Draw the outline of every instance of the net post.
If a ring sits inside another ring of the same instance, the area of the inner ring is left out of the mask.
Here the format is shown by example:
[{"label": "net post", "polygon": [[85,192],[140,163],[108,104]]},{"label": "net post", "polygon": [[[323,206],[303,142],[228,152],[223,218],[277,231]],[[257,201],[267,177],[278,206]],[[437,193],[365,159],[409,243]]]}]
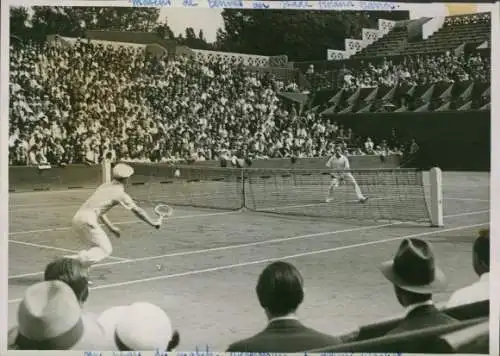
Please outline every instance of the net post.
[{"label": "net post", "polygon": [[104,159],[101,164],[102,176],[102,183],[107,183],[111,181],[111,161],[107,159]]},{"label": "net post", "polygon": [[241,205],[241,209],[247,208],[246,197],[246,191],[245,187],[246,181],[246,169],[244,168],[242,168],[240,174],[240,180],[242,185],[241,188],[241,198],[242,200]]},{"label": "net post", "polygon": [[442,180],[442,173],[441,169],[437,167],[433,167],[430,171],[430,204],[431,226],[434,227],[440,227],[444,226],[443,209],[443,203]]}]

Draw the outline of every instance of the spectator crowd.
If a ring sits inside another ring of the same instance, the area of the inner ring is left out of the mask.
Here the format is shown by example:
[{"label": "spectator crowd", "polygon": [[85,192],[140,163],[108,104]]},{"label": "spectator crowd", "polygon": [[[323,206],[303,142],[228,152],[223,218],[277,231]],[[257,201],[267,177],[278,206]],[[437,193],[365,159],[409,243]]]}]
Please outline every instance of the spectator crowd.
[{"label": "spectator crowd", "polygon": [[10,89],[10,165],[43,164],[97,163],[104,157],[126,161],[146,162],[217,159],[237,155],[253,158],[313,157],[329,155],[334,143],[343,143],[347,154],[372,154],[385,155],[409,151],[409,144],[403,147],[400,142],[391,146],[381,141],[369,150],[364,149],[372,139],[356,136],[352,130],[311,111],[297,112],[297,107],[285,105],[278,97],[279,82],[268,77],[260,78],[241,67],[218,60],[204,60],[181,56],[168,59],[149,55],[143,47],[115,46],[78,40],[72,45],[35,44],[31,43],[11,48]]},{"label": "spectator crowd", "polygon": [[307,72],[308,80],[317,88],[328,88],[334,86],[351,92],[359,88],[372,88],[380,86],[391,87],[398,85],[411,86],[441,83],[465,82],[470,81],[485,83],[489,83],[490,79],[491,65],[489,58],[478,53],[469,55],[458,55],[449,52],[442,54],[434,54],[410,56],[405,56],[397,59],[383,58],[378,61],[360,61],[357,66],[345,67],[335,70],[314,71],[314,66]]},{"label": "spectator crowd", "polygon": [[[179,346],[182,334],[190,330],[176,330],[175,323],[161,307],[147,302],[137,302],[130,305],[114,306],[97,315],[85,311],[85,305],[90,295],[88,270],[74,259],[60,258],[46,265],[43,281],[28,287],[18,308],[17,325],[9,330],[9,349],[32,350],[66,350],[173,351]],[[336,346],[355,341],[360,330],[336,336],[307,327],[298,319],[297,312],[305,297],[304,280],[297,268],[287,262],[277,261],[267,266],[260,274],[255,289],[258,301],[268,319],[268,324],[263,330],[246,339],[231,343],[228,347],[228,352],[301,352]],[[433,303],[433,294],[446,292],[446,278],[429,242],[418,238],[407,238],[402,241],[392,259],[382,263],[379,267],[381,274],[393,288],[397,300],[405,310],[405,315],[395,321],[392,327],[379,336],[391,336],[438,326],[457,325],[460,321]],[[464,307],[489,299],[489,230],[482,230],[474,243],[472,261],[473,269],[480,277],[477,282],[455,292],[448,303],[448,307]],[[430,353],[433,344],[420,341],[404,344],[399,352]],[[475,342],[476,351],[488,347],[487,337]]]}]

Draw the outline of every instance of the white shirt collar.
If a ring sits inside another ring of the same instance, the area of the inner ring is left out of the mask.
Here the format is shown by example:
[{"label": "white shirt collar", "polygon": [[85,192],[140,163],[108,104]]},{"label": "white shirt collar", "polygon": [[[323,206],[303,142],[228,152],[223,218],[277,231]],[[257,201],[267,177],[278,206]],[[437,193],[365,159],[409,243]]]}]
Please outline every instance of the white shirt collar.
[{"label": "white shirt collar", "polygon": [[428,301],[413,304],[406,307],[406,315],[407,315],[417,308],[422,306],[429,305],[433,305],[433,301],[431,300],[426,300]]},{"label": "white shirt collar", "polygon": [[480,277],[478,282],[476,283],[489,283],[489,272],[485,273],[483,273]]},{"label": "white shirt collar", "polygon": [[298,318],[297,316],[293,314],[290,314],[285,316],[273,318],[272,317],[269,321],[269,323],[271,323],[275,321],[284,320],[298,320]]}]

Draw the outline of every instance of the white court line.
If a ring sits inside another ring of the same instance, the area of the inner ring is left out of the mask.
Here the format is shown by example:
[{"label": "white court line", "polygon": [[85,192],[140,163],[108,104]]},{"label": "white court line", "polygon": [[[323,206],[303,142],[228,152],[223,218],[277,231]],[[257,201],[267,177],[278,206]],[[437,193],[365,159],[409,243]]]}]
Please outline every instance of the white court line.
[{"label": "white court line", "polygon": [[[241,212],[241,209],[236,211],[226,211],[214,213],[200,214],[178,216],[174,216],[168,219],[182,219],[194,217],[202,217],[233,214]],[[71,227],[61,227],[59,228],[54,228],[31,230],[25,231],[9,232],[9,235],[21,235],[25,234],[45,232],[58,231],[65,231],[71,229]],[[295,208],[316,206],[328,204],[329,203],[321,202],[319,203],[310,204],[302,205],[296,205],[280,206],[265,208],[260,210],[259,212],[271,212],[274,210],[285,208]],[[141,221],[137,219],[133,220],[114,223],[118,225],[133,224]],[[377,198],[371,198],[372,202],[374,200],[388,199],[390,197],[381,197]],[[351,202],[355,202],[354,200]]]},{"label": "white court line", "polygon": [[54,193],[59,194],[73,194],[76,192],[80,192],[82,193],[90,190],[94,190],[100,185],[98,184],[94,187],[86,187],[75,189],[63,189],[51,190],[45,191],[47,190],[37,191],[18,191],[11,193],[9,193],[10,196],[27,195],[33,195],[50,194]]},{"label": "white court line", "polygon": [[[13,240],[9,240],[10,243],[13,243],[32,247],[41,248],[59,251],[75,253],[79,251],[69,249],[61,248],[56,247],[42,244],[33,243],[22,241]],[[118,257],[111,256],[108,258],[120,261],[129,261],[129,259],[122,258]]]},{"label": "white court line", "polygon": [[[187,256],[192,255],[220,251],[256,246],[302,239],[332,235],[343,233],[361,231],[386,227],[404,223],[392,223],[347,229],[302,235],[254,242],[223,246],[212,248],[198,250],[188,251],[152,256],[149,256],[121,261],[103,263],[94,265],[92,268],[96,268],[126,263],[131,263],[140,262],[171,257]],[[41,272],[35,272],[11,276],[8,279],[16,279],[44,274]]]},{"label": "white court line", "polygon": [[[66,204],[26,204],[10,206],[9,208],[10,213],[27,211],[33,209],[37,210],[52,209],[56,209],[66,207],[76,207],[82,204],[80,203],[70,203]],[[442,199],[445,201],[464,201],[483,202],[488,203],[491,201],[488,199],[464,198],[458,197],[446,197]],[[287,208],[294,208],[314,206],[324,204],[326,203],[324,202],[320,203],[308,204],[305,205],[287,206],[286,207]],[[386,199],[390,199],[390,197],[381,197],[379,198],[371,198],[370,201],[377,200]],[[262,209],[263,211],[276,209],[279,208],[285,208],[285,207],[270,207],[272,208],[268,208]],[[406,196],[409,198],[421,198],[421,196]],[[356,200],[352,200],[352,202],[356,202]],[[10,209],[12,207],[16,209]],[[16,207],[21,207],[19,208],[15,208]]]},{"label": "white court line", "polygon": [[[471,185],[474,182],[467,182],[469,183],[459,184],[450,185],[446,184],[443,184],[443,189],[448,188],[467,188],[470,190],[474,190],[480,188],[490,188],[490,184],[480,185],[475,184],[472,188]],[[429,186],[431,184],[424,184],[425,187]]]},{"label": "white court line", "polygon": [[[65,203],[61,204],[56,203],[42,204],[38,203],[16,204],[9,204],[9,211],[21,211],[39,208],[37,209],[53,208],[78,206],[82,204],[82,202],[73,202],[71,203]],[[447,196],[443,199],[446,200],[480,201],[489,202],[489,200],[484,199],[466,198],[449,196]],[[219,194],[219,195],[222,193],[215,193],[217,194],[209,193],[204,194],[193,194],[189,197],[196,197],[211,196]],[[283,191],[276,191],[274,192],[265,192],[268,194],[283,194]],[[164,198],[168,201],[169,196],[165,195],[166,196],[159,196],[160,198]],[[421,196],[413,196],[409,195],[405,197],[409,197],[421,198]]]},{"label": "white court line", "polygon": [[[227,211],[214,213],[198,214],[175,216],[168,218],[168,220],[184,219],[200,217],[205,217],[223,215],[235,214],[240,213],[240,209],[236,211]],[[71,229],[71,227],[59,227],[57,228],[53,228],[33,230],[10,232],[9,231],[9,235],[22,235],[27,234],[44,232],[61,231],[66,231]],[[142,222],[141,220],[135,219],[136,220],[131,220],[119,222],[114,223],[114,225],[119,225],[132,224]],[[101,226],[105,226],[102,223]]]},{"label": "white court line", "polygon": [[[271,244],[303,239],[332,235],[344,233],[375,229],[405,224],[405,222],[396,222],[394,223],[390,223],[361,227],[317,233],[267,240],[241,244],[229,245],[212,248],[166,254],[136,258],[120,261],[103,263],[94,265],[93,268],[109,266],[126,263],[131,263],[147,261],[171,257],[175,257],[193,255],[219,251],[230,250],[240,248]],[[490,211],[488,210],[473,212],[456,214],[445,216],[445,218],[449,218],[483,214]],[[40,275],[43,273],[41,272],[34,272],[30,273],[9,276],[9,280]]]},{"label": "white court line", "polygon": [[[16,211],[22,211],[26,209],[33,208],[51,208],[76,206],[80,206],[85,200],[83,199],[78,202],[68,202],[63,204],[54,202],[48,204],[44,204],[36,203],[9,204],[9,209]],[[190,198],[207,197],[213,197],[219,195],[227,195],[226,192],[218,192],[216,193],[190,194],[189,195]],[[163,195],[153,195],[157,198],[165,198],[166,201],[167,199],[173,196]],[[184,198],[184,196],[178,196],[175,198]],[[20,209],[14,209],[18,207]]]},{"label": "white court line", "polygon": [[[332,252],[379,244],[401,240],[407,238],[411,238],[427,236],[448,232],[473,228],[491,224],[488,222],[467,225],[451,228],[401,236],[392,238],[337,247],[312,251],[291,255],[274,258],[269,258],[255,261],[251,261],[209,268],[159,276],[102,285],[89,289],[93,291],[136,284],[187,276],[232,269],[234,268],[250,266],[258,264],[273,262],[279,260],[283,260]],[[8,304],[18,303],[23,299],[20,298],[16,299],[8,300]]]},{"label": "white court line", "polygon": [[53,202],[55,203],[43,204],[38,203],[34,204],[33,203],[27,204],[21,204],[9,205],[9,210],[12,211],[21,211],[36,208],[43,209],[48,208],[67,207],[78,206],[82,204],[82,202],[64,203],[57,203]]},{"label": "white court line", "polygon": [[[317,206],[329,204],[325,202],[319,202],[321,203],[316,203],[301,205],[291,205],[275,207],[260,209],[259,212],[275,211],[276,210],[286,208],[297,208]],[[478,199],[460,198],[443,198],[443,200],[469,201],[488,202],[489,204],[489,200]],[[384,200],[392,199],[397,200],[397,197],[389,196],[382,197],[369,197],[369,201]],[[335,203],[339,204],[354,203],[358,202],[358,200],[354,200],[344,201],[339,202],[334,200],[332,203],[335,204]],[[411,198],[422,198],[422,196],[405,196]],[[425,199],[425,195],[423,198]]]},{"label": "white court line", "polygon": [[490,200],[488,199],[484,199],[466,198],[453,198],[447,197],[449,198],[445,198],[442,200],[447,200],[464,201],[469,201],[484,202],[488,202],[489,204]]}]

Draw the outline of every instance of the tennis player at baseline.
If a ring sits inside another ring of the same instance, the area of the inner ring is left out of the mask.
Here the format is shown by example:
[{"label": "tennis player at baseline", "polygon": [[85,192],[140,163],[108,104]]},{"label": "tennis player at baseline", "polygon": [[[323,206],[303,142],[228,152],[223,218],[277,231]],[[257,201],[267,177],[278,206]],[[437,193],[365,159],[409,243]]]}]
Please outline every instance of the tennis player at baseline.
[{"label": "tennis player at baseline", "polygon": [[111,182],[100,185],[90,197],[79,209],[74,216],[72,222],[73,229],[79,238],[92,246],[89,250],[84,250],[75,255],[65,257],[79,260],[82,265],[87,268],[111,255],[112,251],[112,244],[106,233],[100,225],[101,220],[116,237],[120,237],[120,229],[112,223],[106,215],[113,207],[120,205],[126,209],[133,212],[139,219],[158,229],[161,225],[161,219],[151,219],[147,213],[141,208],[137,206],[130,196],[125,192],[125,185],[134,172],[133,168],[125,164],[119,163],[112,169],[112,178]]},{"label": "tennis player at baseline", "polygon": [[333,201],[332,195],[334,190],[339,187],[341,181],[347,179],[354,187],[357,198],[360,203],[364,203],[368,198],[363,195],[360,188],[355,179],[350,172],[341,172],[350,170],[350,166],[348,158],[342,154],[342,149],[336,145],[334,154],[327,162],[325,166],[335,171],[330,174],[332,178],[332,180],[328,190],[328,195],[326,199],[327,203]]}]

